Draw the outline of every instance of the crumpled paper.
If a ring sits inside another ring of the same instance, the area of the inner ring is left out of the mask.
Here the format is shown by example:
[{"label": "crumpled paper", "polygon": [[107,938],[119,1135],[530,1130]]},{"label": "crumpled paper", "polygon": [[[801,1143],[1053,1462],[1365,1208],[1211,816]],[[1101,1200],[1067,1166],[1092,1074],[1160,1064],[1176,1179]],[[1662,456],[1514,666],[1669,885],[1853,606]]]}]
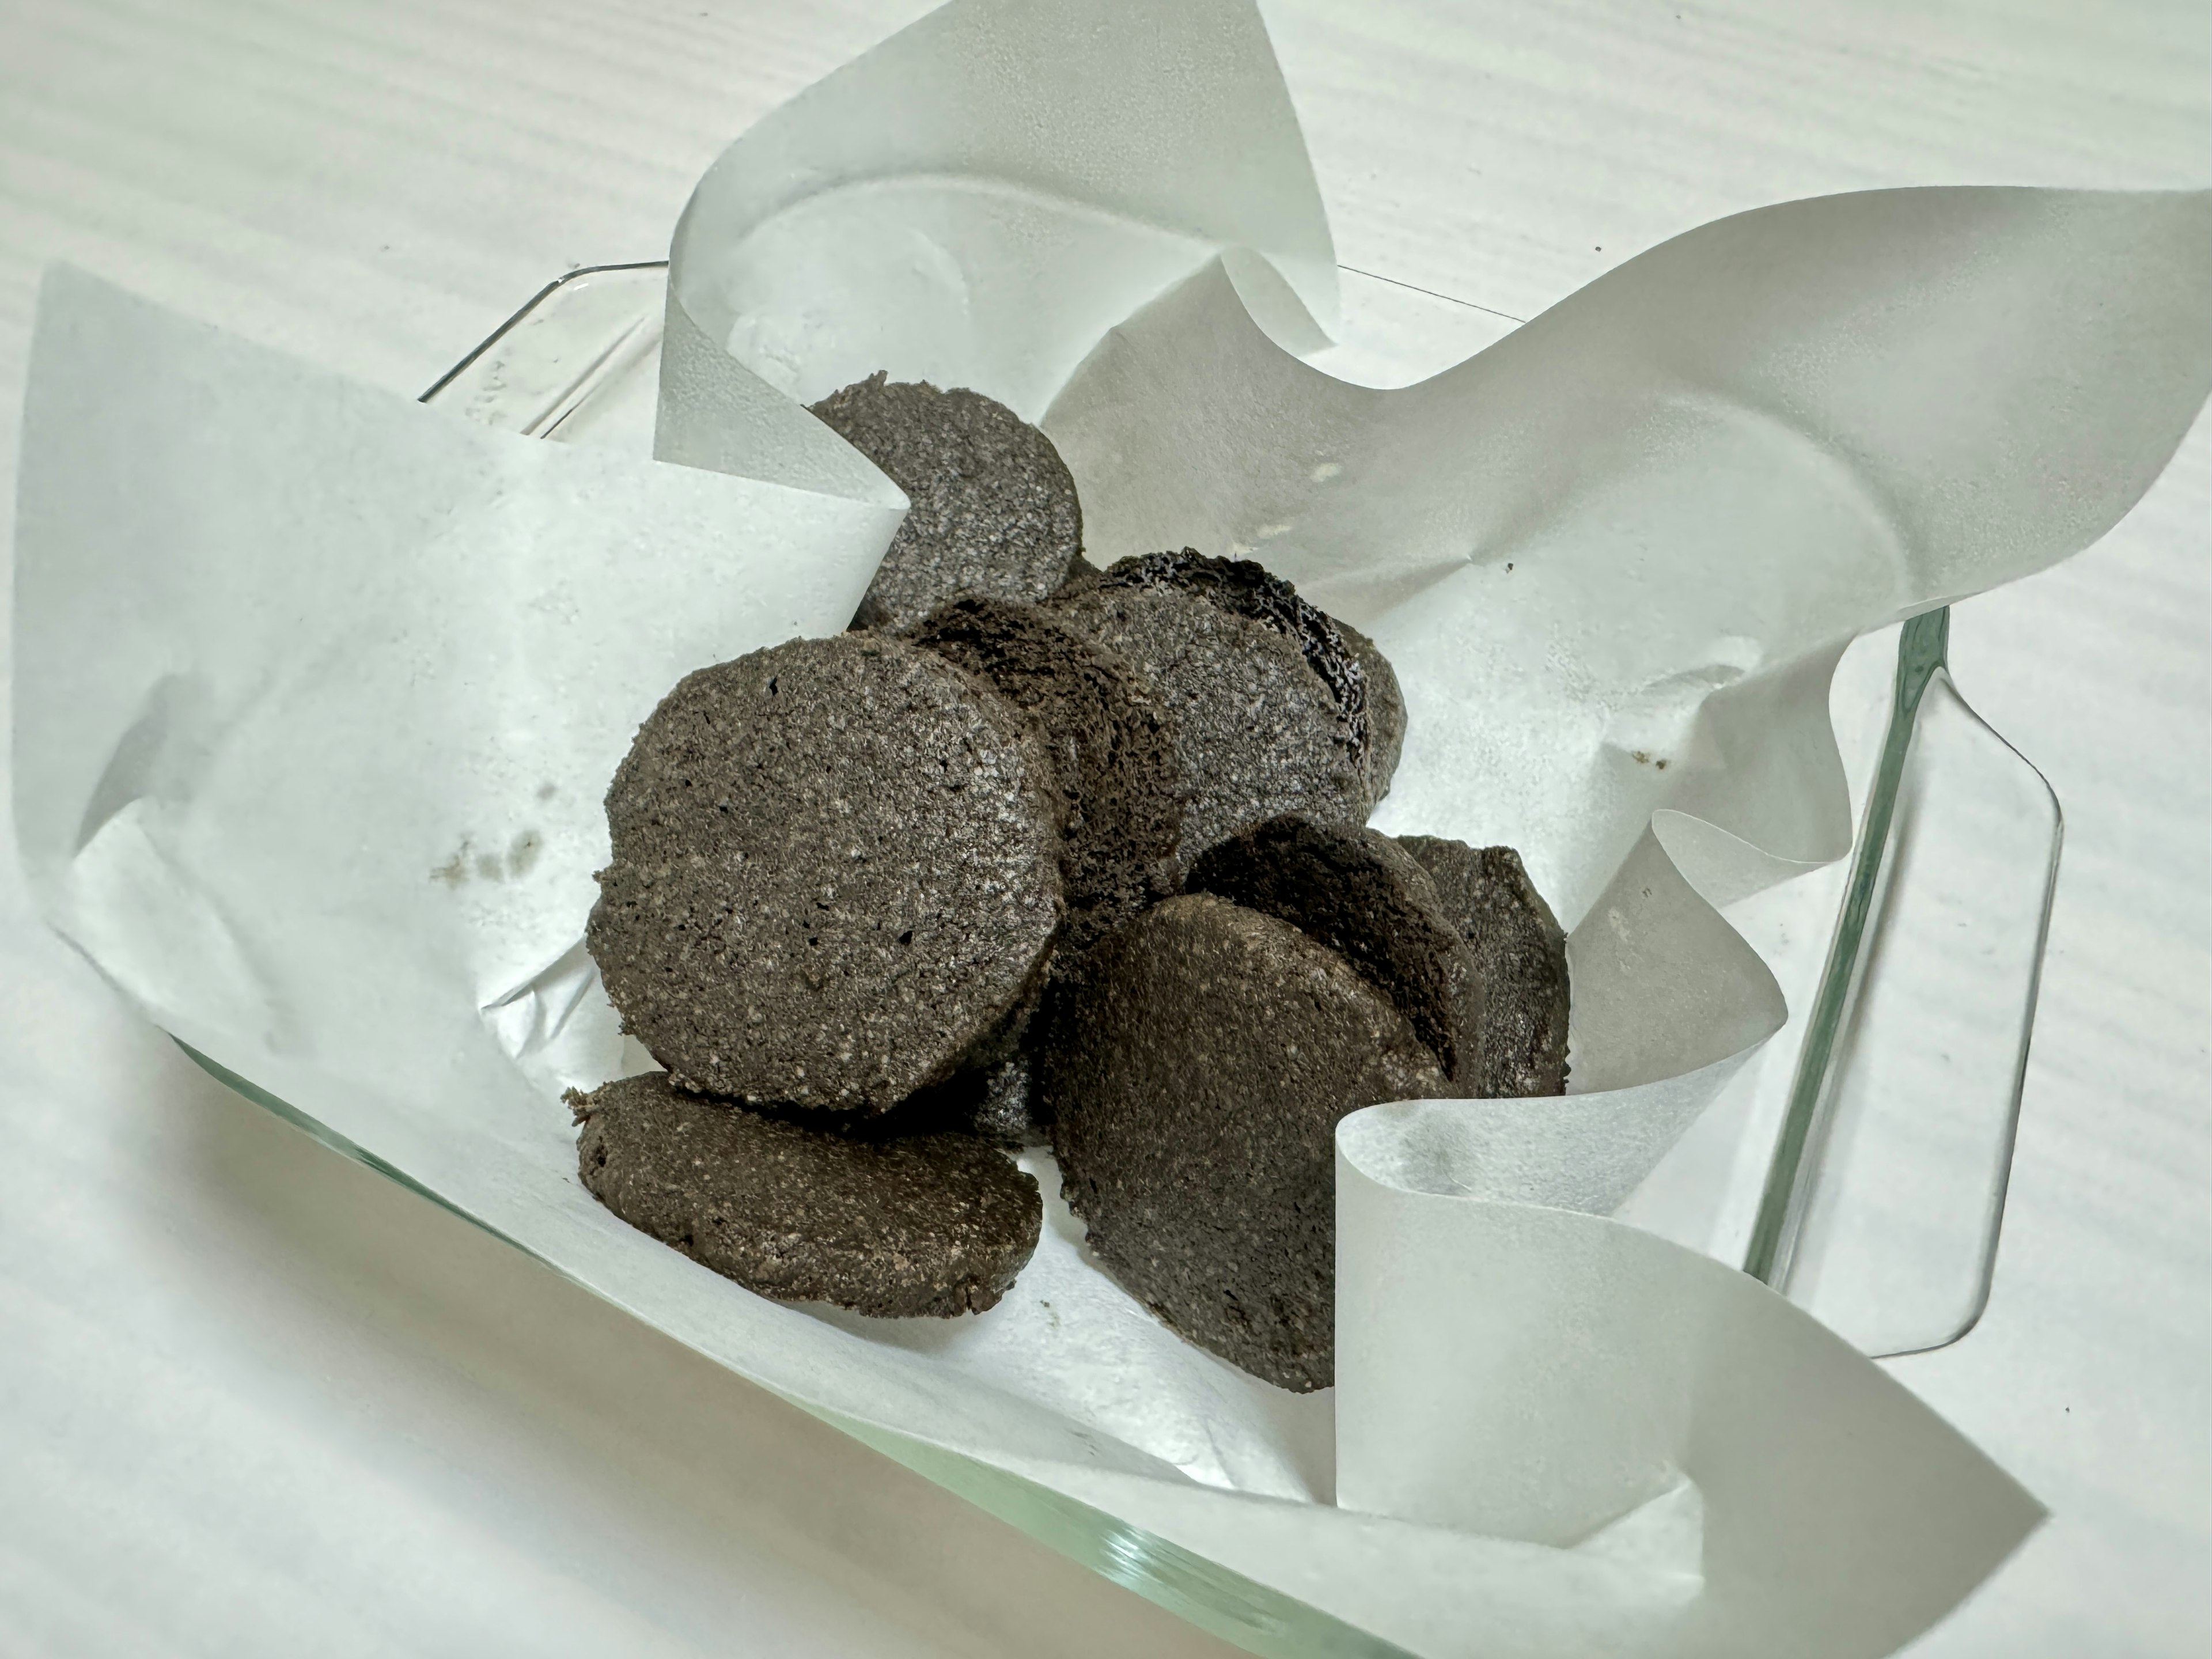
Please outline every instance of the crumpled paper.
[{"label": "crumpled paper", "polygon": [[[1884,215],[1890,192],[1750,215],[1670,243],[1437,381],[1358,398],[1304,366],[1334,310],[1327,231],[1281,81],[1249,5],[963,3],[858,59],[743,137],[708,174],[677,234],[663,374],[662,466],[488,433],[197,327],[71,272],[49,276],[34,349],[18,508],[16,816],[27,872],[48,916],[155,1019],[257,1092],[706,1353],[1027,1523],[1054,1503],[1095,1518],[1088,1559],[1260,1651],[1361,1650],[1359,1632],[1431,1654],[1876,1654],[1939,1618],[2034,1524],[2033,1501],[1880,1371],[1743,1275],[1603,1218],[1781,1013],[1771,976],[1704,901],[1840,851],[1849,836],[1823,700],[1828,666],[1854,630],[2045,562],[2099,533],[2154,475],[2205,394],[2204,198],[1914,192],[1932,211]],[[1102,557],[1203,498],[1182,540],[1253,552],[1388,637],[1416,722],[1386,827],[1517,840],[1574,929],[1576,1096],[1559,1103],[1420,1103],[1355,1114],[1340,1133],[1339,1398],[1286,1396],[1179,1342],[1092,1267],[1056,1201],[1036,1260],[1000,1309],[963,1322],[874,1322],[763,1303],[617,1222],[582,1192],[556,1088],[622,1068],[618,1036],[578,940],[606,844],[597,799],[639,718],[690,667],[844,623],[897,521],[898,495],[792,403],[879,368],[979,387],[1043,421],[1068,452]],[[1804,273],[1855,258],[1859,280],[1789,299]],[[1194,392],[1224,434],[1171,424]],[[1172,465],[1145,445],[1175,429],[1196,447]],[[1725,276],[1703,326],[1670,319]],[[2095,283],[2071,321],[2039,301]],[[1364,502],[1400,533],[1357,540]]]},{"label": "crumpled paper", "polygon": [[1377,824],[1530,848],[1530,872],[1565,916],[1577,916],[1658,811],[1684,813],[1762,852],[1778,875],[1846,849],[1845,793],[1825,705],[1832,656],[1855,635],[2041,568],[2101,535],[2148,487],[2205,399],[2206,195],[1989,189],[1890,190],[1789,203],[1706,225],[1629,261],[1468,362],[1410,388],[1377,392],[1329,380],[1273,343],[1219,270],[1200,270],[1115,328],[1055,398],[1044,422],[1082,488],[1087,540],[1100,562],[1178,538],[1261,558],[1319,604],[1370,634],[1410,682],[1406,769]]}]

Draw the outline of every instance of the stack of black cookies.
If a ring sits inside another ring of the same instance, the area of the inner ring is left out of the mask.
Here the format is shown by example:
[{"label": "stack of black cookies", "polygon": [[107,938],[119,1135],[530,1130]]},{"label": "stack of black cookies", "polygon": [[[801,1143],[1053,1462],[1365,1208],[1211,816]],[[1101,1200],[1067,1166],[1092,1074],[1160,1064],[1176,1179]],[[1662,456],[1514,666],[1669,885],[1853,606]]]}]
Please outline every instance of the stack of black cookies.
[{"label": "stack of black cookies", "polygon": [[1394,674],[1373,645],[1255,565],[1185,550],[1088,566],[1073,483],[1048,439],[990,398],[876,375],[814,407],[906,491],[913,505],[848,634],[789,642],[687,676],[647,720],[606,796],[612,848],[587,940],[623,1023],[665,1069],[575,1097],[584,1182],[622,1218],[762,1294],[886,1316],[955,1315],[993,1306],[1031,1255],[1042,1218],[1038,1187],[1004,1149],[1048,1140],[1098,1263],[1185,1337],[1274,1384],[1310,1390],[1332,1380],[1333,1128],[1359,1107],[1407,1097],[1559,1094],[1565,1085],[1568,991],[1562,933],[1511,850],[1383,836],[1364,826],[1395,771],[1406,721]]}]

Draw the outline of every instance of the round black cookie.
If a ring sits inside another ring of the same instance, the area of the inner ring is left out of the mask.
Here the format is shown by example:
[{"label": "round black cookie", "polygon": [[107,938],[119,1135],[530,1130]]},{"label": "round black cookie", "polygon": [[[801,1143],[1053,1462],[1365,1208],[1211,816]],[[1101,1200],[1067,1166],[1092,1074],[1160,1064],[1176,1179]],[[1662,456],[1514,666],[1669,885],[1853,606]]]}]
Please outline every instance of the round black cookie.
[{"label": "round black cookie", "polygon": [[1053,1112],[1053,1143],[1071,1206],[1086,1221],[1091,1249],[1120,1281],[1188,1339],[1276,1385],[1306,1392],[1333,1381],[1334,1126],[1349,1112],[1382,1101],[1449,1095],[1450,1085],[1403,1014],[1342,959],[1288,924],[1205,894],[1170,898],[1100,943],[1085,960],[1079,985],[1056,1001],[1050,1037],[1038,1050],[1038,1083]]},{"label": "round black cookie", "polygon": [[583,1125],[577,1152],[582,1182],[619,1218],[758,1294],[786,1301],[827,1302],[868,1315],[951,1316],[994,1306],[1030,1259],[1039,1237],[1042,1207],[1036,1182],[1000,1152],[969,1137],[945,1133],[884,1139],[836,1133],[688,1093],[653,1073],[607,1085],[586,1097],[570,1097]]},{"label": "round black cookie", "polygon": [[1244,829],[1199,857],[1186,884],[1287,922],[1333,951],[1390,999],[1454,1080],[1488,1075],[1480,1048],[1484,1033],[1482,982],[1475,961],[1457,926],[1447,918],[1430,876],[1416,860],[1385,835],[1361,826],[1323,824],[1290,814]]},{"label": "round black cookie", "polygon": [[1018,600],[1041,600],[1061,586],[1081,545],[1081,513],[1072,477],[1048,438],[1000,403],[969,389],[942,390],[926,382],[891,382],[882,371],[811,404],[811,410],[900,486],[911,503],[854,619],[854,628],[899,628],[915,623],[939,604],[968,591]]},{"label": "round black cookie", "polygon": [[[1184,869],[1204,848],[1246,825],[1293,811],[1322,822],[1364,823],[1370,811],[1358,664],[1321,616],[1298,602],[1255,564],[1206,559],[1188,551],[1119,562],[1091,586],[1055,597],[1049,606],[1093,640],[1137,664],[1170,718],[1188,796],[1177,859]],[[1317,671],[1310,649],[1316,641],[1333,673]],[[1281,620],[1284,612],[1307,618],[1295,629]]]},{"label": "round black cookie", "polygon": [[759,1103],[878,1112],[975,1060],[1032,997],[1062,913],[1056,777],[1030,720],[975,678],[935,654],[885,635],[851,633],[827,640],[796,640],[687,676],[642,725],[605,798],[613,854],[587,927],[587,945],[624,1024],[684,1088]]},{"label": "round black cookie", "polygon": [[1388,794],[1401,758],[1407,729],[1407,713],[1402,693],[1393,667],[1372,640],[1339,619],[1329,620],[1358,660],[1362,672],[1368,727],[1366,767],[1370,809]]},{"label": "round black cookie", "polygon": [[1363,752],[1368,741],[1364,672],[1359,652],[1348,641],[1335,620],[1297,596],[1295,587],[1254,561],[1217,558],[1188,548],[1122,559],[1099,574],[1097,585],[1115,587],[1173,590],[1201,597],[1224,611],[1262,623],[1296,643],[1314,673],[1328,686],[1347,725],[1346,743]]},{"label": "round black cookie", "polygon": [[1485,992],[1481,1014],[1481,1069],[1468,1081],[1482,1097],[1557,1096],[1565,1092],[1571,994],[1564,931],[1528,878],[1516,852],[1507,846],[1477,849],[1455,840],[1406,836],[1398,843],[1428,871],[1443,910],[1469,945]]},{"label": "round black cookie", "polygon": [[1173,891],[1183,801],[1173,735],[1140,675],[1117,655],[1078,632],[1058,615],[1036,606],[971,595],[939,607],[905,636],[975,675],[1037,720],[1058,778],[1064,813],[1062,873],[1069,918],[1060,950],[1080,951],[1131,915]]}]

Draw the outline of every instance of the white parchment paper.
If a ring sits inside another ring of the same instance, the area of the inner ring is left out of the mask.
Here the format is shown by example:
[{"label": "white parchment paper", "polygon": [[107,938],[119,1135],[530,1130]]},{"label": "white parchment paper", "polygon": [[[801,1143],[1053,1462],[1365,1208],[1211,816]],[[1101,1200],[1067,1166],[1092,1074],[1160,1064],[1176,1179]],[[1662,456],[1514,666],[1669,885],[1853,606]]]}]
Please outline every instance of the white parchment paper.
[{"label": "white parchment paper", "polygon": [[[1782,1014],[1771,977],[1707,904],[1842,851],[1849,835],[1824,693],[1837,653],[1856,630],[2060,557],[2110,525],[2163,465],[2211,379],[2206,198],[1889,191],[1746,215],[1654,251],[1444,377],[1391,392],[1343,386],[1305,365],[1335,311],[1328,235],[1285,91],[1249,4],[960,0],[841,70],[741,138],[706,177],[676,234],[658,448],[659,465],[489,432],[226,337],[64,270],[41,295],[19,489],[15,813],[30,879],[51,919],[155,1018],[252,1086],[690,1345],[856,1431],[1014,1474],[1416,1652],[1439,1654],[1877,1654],[1940,1617],[2034,1524],[2033,1500],[1873,1366],[1743,1275],[1604,1218]],[[614,1220],[581,1189],[558,1086],[621,1069],[619,1036],[578,942],[606,842],[598,799],[639,719],[684,671],[848,618],[904,503],[796,404],[876,369],[980,388],[1044,421],[1077,471],[1094,557],[1185,543],[1261,557],[1385,642],[1414,722],[1384,827],[1516,842],[1573,928],[1575,1095],[1564,1102],[1423,1103],[1355,1114],[1339,1135],[1339,1397],[1285,1395],[1179,1342],[1094,1268],[1056,1201],[1036,1258],[999,1309],[962,1322],[875,1322],[763,1303]]]},{"label": "white parchment paper", "polygon": [[1657,811],[1681,812],[1740,838],[1736,860],[1771,859],[1777,875],[1844,850],[1844,788],[1826,723],[1826,688],[1837,652],[1856,634],[2040,568],[2094,539],[2142,495],[2204,401],[2208,195],[1922,188],[1785,203],[1703,227],[1628,262],[1457,368],[1395,392],[1346,386],[1310,368],[1270,341],[1219,270],[1198,272],[1115,329],[1056,398],[1044,423],[1082,486],[1087,541],[1099,562],[1176,540],[1258,557],[1377,641],[1410,686],[1405,769],[1378,823],[1517,846],[1563,918],[1578,918]]}]

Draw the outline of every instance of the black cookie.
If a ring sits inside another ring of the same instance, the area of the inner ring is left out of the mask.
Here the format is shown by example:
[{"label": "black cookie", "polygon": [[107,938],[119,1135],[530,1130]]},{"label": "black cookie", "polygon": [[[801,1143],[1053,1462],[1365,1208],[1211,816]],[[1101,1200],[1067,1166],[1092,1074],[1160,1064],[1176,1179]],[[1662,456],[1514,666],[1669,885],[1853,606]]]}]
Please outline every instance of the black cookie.
[{"label": "black cookie", "polygon": [[1034,991],[1062,913],[1055,774],[1029,720],[974,678],[933,653],[885,635],[850,634],[829,640],[796,640],[687,676],[643,724],[606,797],[613,854],[586,932],[588,945],[623,1022],[684,1087],[758,1102],[876,1112],[950,1076],[999,1039]]},{"label": "black cookie", "polygon": [[[1321,822],[1363,823],[1370,811],[1364,743],[1335,687],[1313,668],[1302,639],[1270,620],[1215,600],[1256,591],[1195,580],[1188,586],[1167,579],[1178,568],[1200,575],[1222,561],[1173,567],[1149,560],[1120,562],[1094,586],[1056,597],[1050,606],[1091,639],[1137,664],[1170,718],[1188,796],[1177,859],[1184,868],[1206,848],[1246,825],[1294,811]],[[1358,679],[1358,662],[1346,653],[1337,663],[1352,684]]]},{"label": "black cookie", "polygon": [[1340,620],[1329,619],[1358,661],[1362,671],[1368,727],[1365,763],[1370,809],[1387,795],[1401,758],[1407,729],[1407,714],[1402,693],[1393,668],[1373,641]]},{"label": "black cookie", "polygon": [[869,1315],[950,1316],[993,1307],[1030,1259],[1039,1237],[1042,1206],[1036,1182],[1000,1152],[967,1136],[938,1133],[885,1139],[837,1134],[684,1092],[654,1073],[611,1084],[572,1101],[583,1121],[578,1152],[582,1182],[617,1217],[752,1291],[786,1302],[826,1302]]},{"label": "black cookie", "polygon": [[1364,827],[1322,824],[1286,815],[1247,829],[1212,848],[1195,862],[1186,884],[1290,923],[1342,957],[1389,998],[1437,1057],[1446,1075],[1456,1080],[1488,1075],[1479,1048],[1484,1034],[1482,983],[1474,957],[1423,866],[1389,837]]},{"label": "black cookie", "polygon": [[896,628],[911,625],[943,601],[969,591],[1016,600],[1041,600],[1061,586],[1082,543],[1080,510],[1073,479],[1050,441],[998,402],[968,389],[943,391],[927,383],[893,383],[882,373],[830,394],[811,410],[894,481],[911,503],[853,621],[854,628]]},{"label": "black cookie", "polygon": [[1429,872],[1444,912],[1468,942],[1484,990],[1480,1073],[1463,1079],[1482,1097],[1561,1095],[1566,1081],[1571,994],[1564,932],[1527,875],[1516,852],[1503,846],[1478,850],[1455,840],[1407,836],[1398,843]]},{"label": "black cookie", "polygon": [[1200,596],[1222,611],[1264,623],[1297,644],[1312,672],[1328,686],[1346,723],[1348,745],[1363,754],[1368,740],[1364,675],[1359,654],[1349,643],[1333,618],[1298,597],[1293,586],[1253,561],[1215,558],[1189,548],[1122,559],[1100,574],[1097,585],[1115,587],[1171,590]]},{"label": "black cookie", "polygon": [[905,636],[979,678],[1036,720],[1056,769],[1065,813],[1062,872],[1069,917],[1060,950],[1079,951],[1134,913],[1174,890],[1176,851],[1184,806],[1173,736],[1141,676],[1115,654],[1084,636],[1051,611],[1008,601],[971,596],[940,607]]},{"label": "black cookie", "polygon": [[1056,1001],[1050,1040],[1039,1048],[1038,1083],[1054,1113],[1053,1140],[1070,1203],[1088,1225],[1091,1245],[1119,1280],[1187,1338],[1274,1384],[1305,1392],[1333,1379],[1334,1126],[1349,1112],[1382,1101],[1449,1095],[1450,1085],[1405,1017],[1343,960],[1290,925],[1206,894],[1169,899],[1104,940],[1086,957],[1079,987]]}]

